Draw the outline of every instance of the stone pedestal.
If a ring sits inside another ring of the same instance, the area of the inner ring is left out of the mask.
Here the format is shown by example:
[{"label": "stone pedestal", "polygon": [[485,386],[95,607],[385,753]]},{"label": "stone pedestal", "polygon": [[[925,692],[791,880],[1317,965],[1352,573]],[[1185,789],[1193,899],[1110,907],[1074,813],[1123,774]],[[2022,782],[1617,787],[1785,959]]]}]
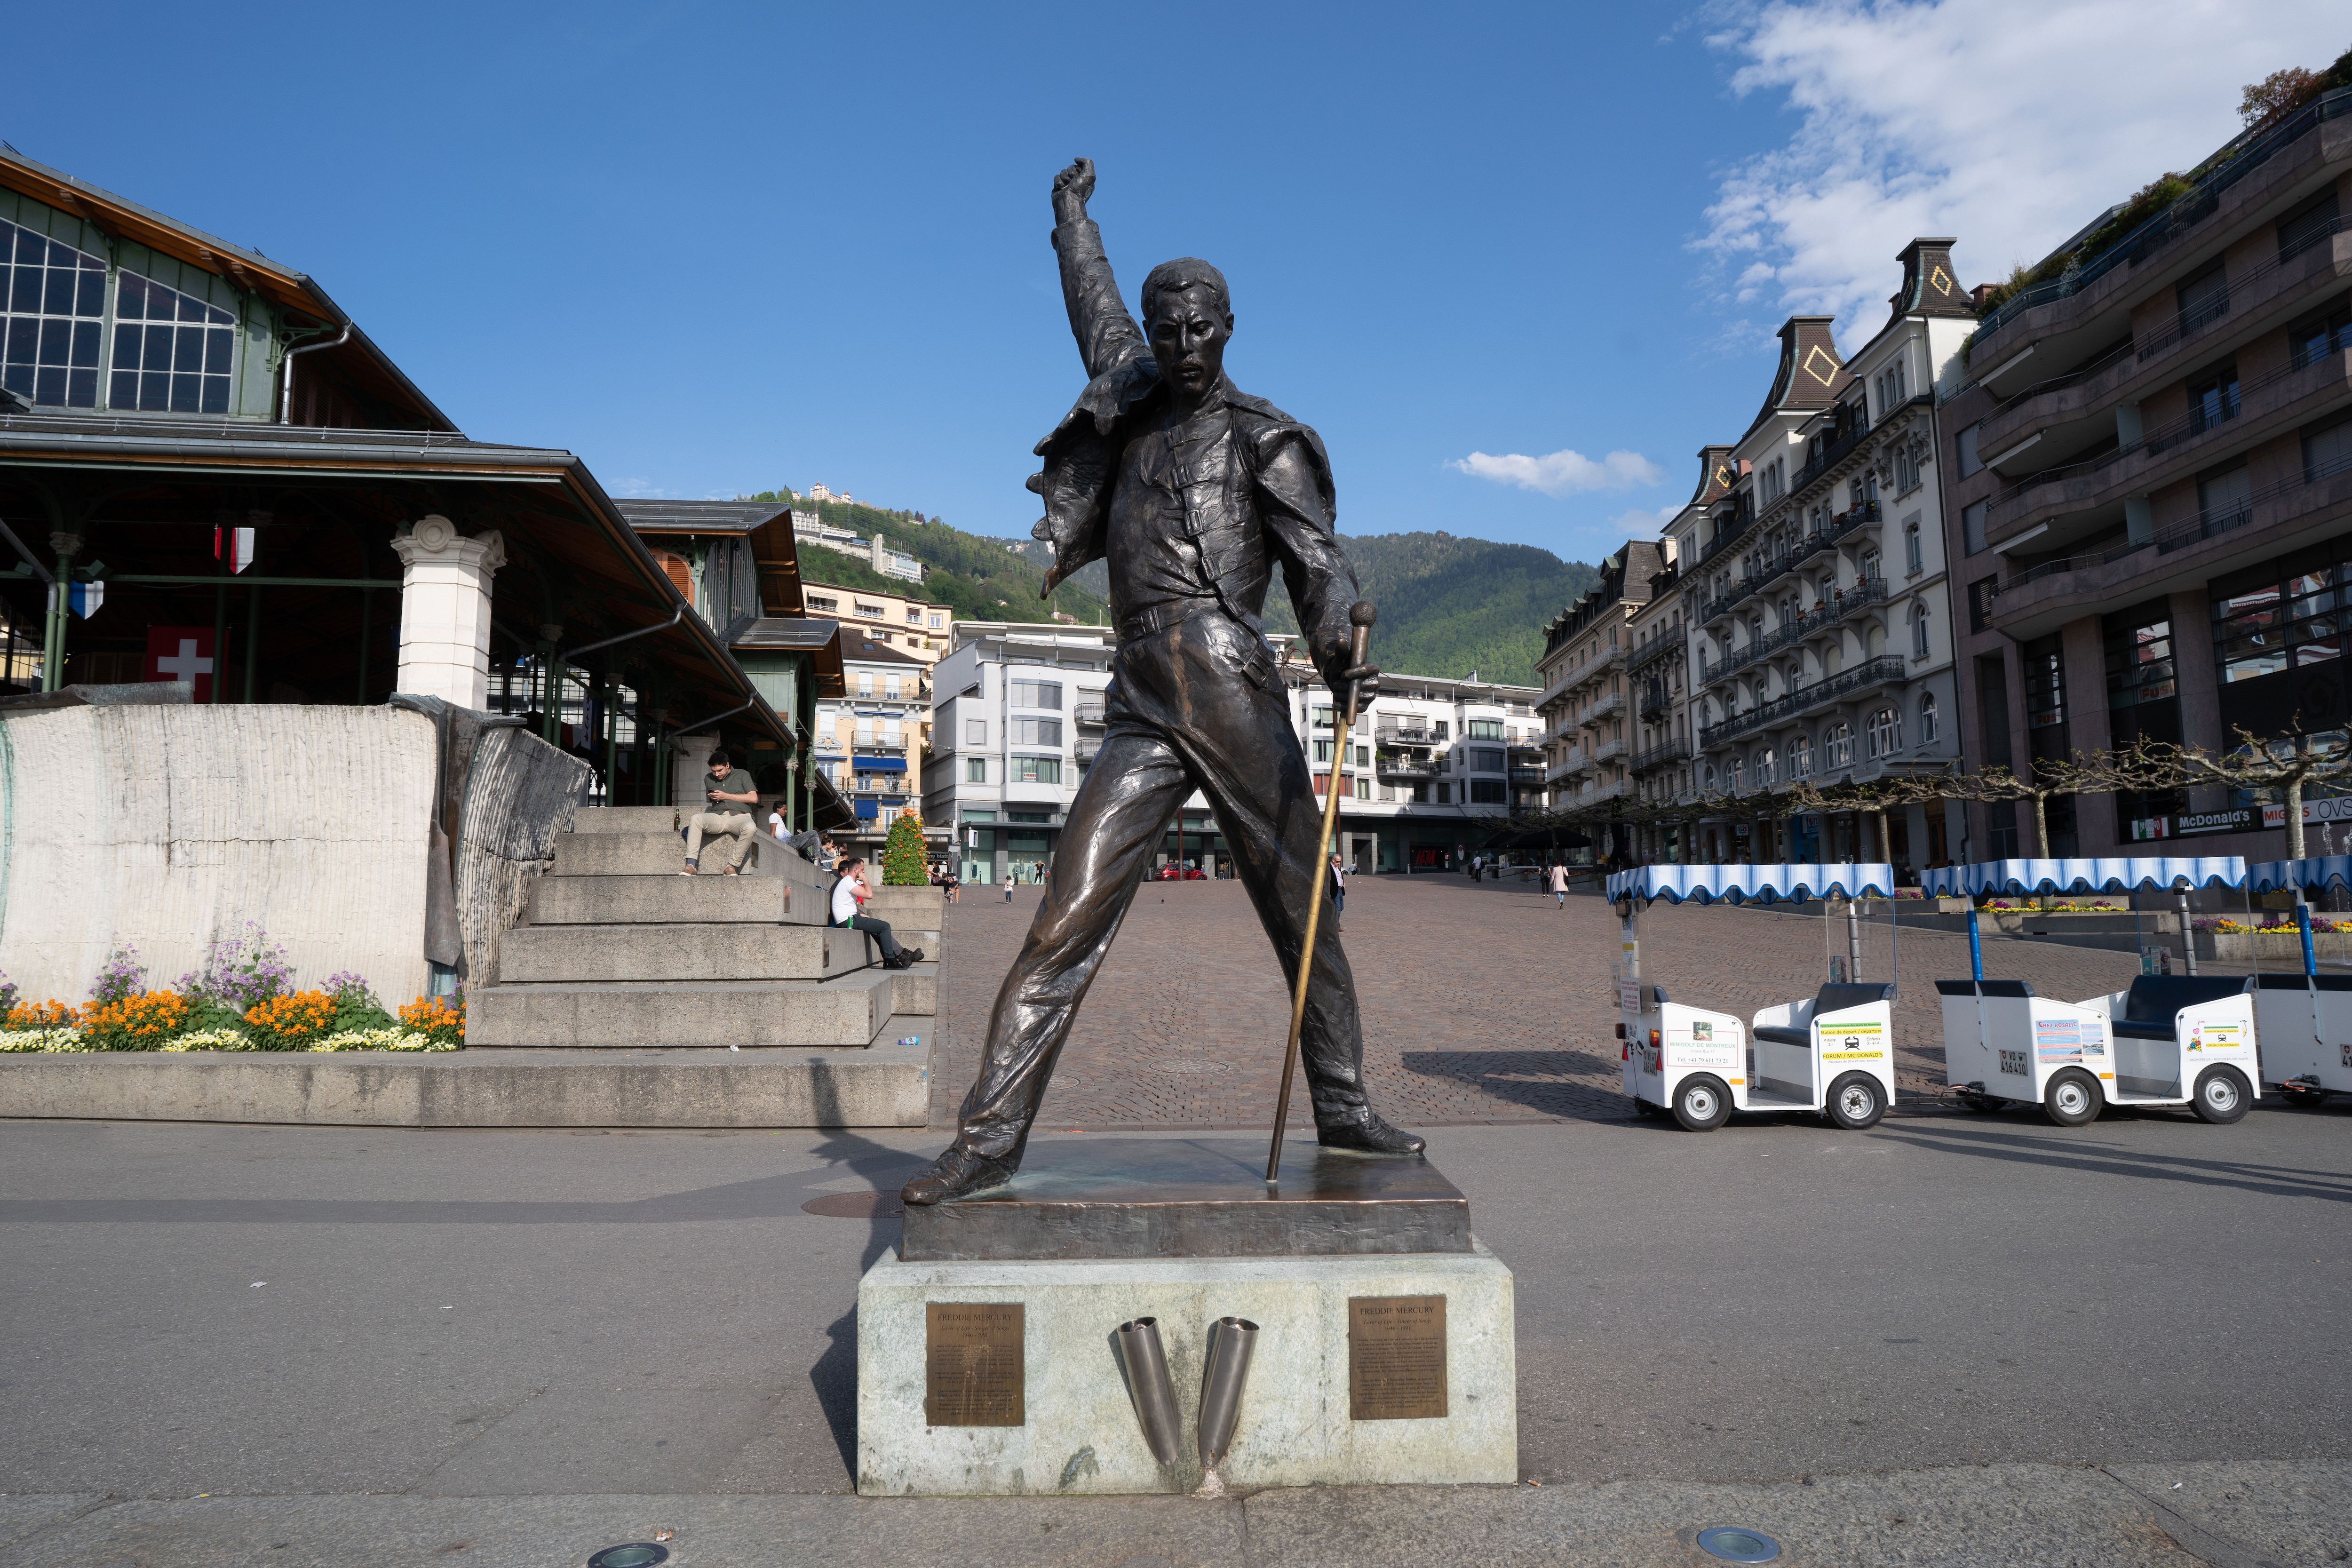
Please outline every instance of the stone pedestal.
[{"label": "stone pedestal", "polygon": [[[1210,1328],[1221,1316],[1246,1319],[1259,1329],[1222,1479],[1232,1488],[1325,1484],[1512,1484],[1517,1479],[1514,1289],[1511,1272],[1468,1233],[1466,1201],[1423,1161],[1378,1161],[1294,1146],[1286,1152],[1285,1191],[1270,1194],[1256,1176],[1262,1145],[1213,1139],[1034,1143],[1014,1186],[908,1217],[906,1257],[885,1257],[859,1283],[857,1489],[865,1495],[1071,1495],[1190,1491],[1202,1482],[1194,1429]],[[1017,1362],[1010,1332],[992,1353],[992,1376],[1017,1396],[1019,1425],[932,1425],[933,1307],[1020,1305]],[[1115,1345],[1120,1323],[1156,1318],[1183,1426],[1176,1464],[1154,1463]],[[1397,1415],[1350,1378],[1353,1360],[1374,1366],[1370,1324],[1392,1303],[1423,1313],[1416,1415]],[[1442,1374],[1430,1376],[1437,1343],[1443,1342]]]},{"label": "stone pedestal", "polygon": [[392,542],[404,566],[397,692],[436,696],[460,707],[481,710],[487,706],[492,577],[505,561],[501,536],[494,531],[474,538],[462,537],[446,518],[431,514],[416,523],[411,533]]}]

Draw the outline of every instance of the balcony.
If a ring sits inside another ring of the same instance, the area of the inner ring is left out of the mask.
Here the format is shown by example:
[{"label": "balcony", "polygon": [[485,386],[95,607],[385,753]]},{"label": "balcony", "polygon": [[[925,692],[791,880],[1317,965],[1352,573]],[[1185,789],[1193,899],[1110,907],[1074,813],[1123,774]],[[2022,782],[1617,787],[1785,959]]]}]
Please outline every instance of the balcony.
[{"label": "balcony", "polygon": [[1572,761],[1565,760],[1549,765],[1543,771],[1543,783],[1548,785],[1559,783],[1577,775],[1582,769]]},{"label": "balcony", "polygon": [[1611,718],[1624,713],[1627,704],[1623,692],[1612,692],[1600,698],[1580,710],[1576,720],[1580,727],[1591,728]]},{"label": "balcony", "polygon": [[1439,776],[1444,771],[1439,763],[1429,759],[1411,757],[1385,752],[1376,753],[1375,771],[1380,777],[1423,779]]},{"label": "balcony", "polygon": [[906,753],[907,743],[903,736],[892,737],[860,734],[856,737],[853,750],[857,752],[882,755],[898,755]]},{"label": "balcony", "polygon": [[1629,742],[1622,738],[1601,740],[1595,744],[1591,752],[1591,761],[1596,764],[1606,763],[1625,756],[1629,750]]},{"label": "balcony", "polygon": [[1885,602],[1887,595],[1887,585],[1884,578],[1869,578],[1839,592],[1830,605],[1836,618],[1842,620]]},{"label": "balcony", "polygon": [[1376,739],[1381,745],[1398,744],[1425,746],[1434,743],[1433,732],[1426,726],[1399,724],[1391,727],[1381,727],[1376,731]]},{"label": "balcony", "polygon": [[1104,726],[1107,721],[1107,704],[1100,702],[1080,702],[1076,706],[1073,717],[1078,726],[1098,728]]},{"label": "balcony", "polygon": [[1683,651],[1685,646],[1684,638],[1678,634],[1672,633],[1660,637],[1628,656],[1628,674],[1635,674],[1657,665],[1673,654]]},{"label": "balcony", "polygon": [[1635,754],[1632,763],[1632,770],[1638,774],[1664,766],[1689,760],[1693,753],[1688,741],[1676,739],[1642,750]]},{"label": "balcony", "polygon": [[1102,742],[1099,739],[1089,737],[1076,740],[1074,747],[1076,759],[1081,766],[1090,764],[1099,753]]},{"label": "balcony", "polygon": [[1643,721],[1654,722],[1671,708],[1672,699],[1663,691],[1651,691],[1643,694],[1637,706],[1637,712]]},{"label": "balcony", "polygon": [[1857,422],[1844,434],[1835,437],[1825,447],[1821,454],[1801,468],[1791,480],[1788,493],[1792,497],[1801,495],[1809,486],[1827,473],[1853,451],[1871,433],[1872,426]]},{"label": "balcony", "polygon": [[1525,767],[1514,764],[1507,771],[1507,779],[1512,785],[1522,787],[1537,787],[1545,783],[1545,770],[1539,767]]},{"label": "balcony", "polygon": [[1871,659],[1860,666],[1815,681],[1754,708],[1701,730],[1698,743],[1701,749],[1707,749],[1764,727],[1791,719],[1867,689],[1905,679],[1905,662],[1900,657],[1888,655]]}]

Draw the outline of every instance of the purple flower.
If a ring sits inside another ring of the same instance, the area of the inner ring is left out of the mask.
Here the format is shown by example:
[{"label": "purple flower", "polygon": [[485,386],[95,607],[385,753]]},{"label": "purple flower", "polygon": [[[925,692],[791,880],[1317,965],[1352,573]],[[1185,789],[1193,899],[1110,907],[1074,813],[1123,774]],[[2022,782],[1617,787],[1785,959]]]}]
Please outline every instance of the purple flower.
[{"label": "purple flower", "polygon": [[135,946],[118,942],[100,968],[91,988],[91,1000],[103,1004],[118,1002],[143,991],[146,975],[145,967],[138,963]]}]

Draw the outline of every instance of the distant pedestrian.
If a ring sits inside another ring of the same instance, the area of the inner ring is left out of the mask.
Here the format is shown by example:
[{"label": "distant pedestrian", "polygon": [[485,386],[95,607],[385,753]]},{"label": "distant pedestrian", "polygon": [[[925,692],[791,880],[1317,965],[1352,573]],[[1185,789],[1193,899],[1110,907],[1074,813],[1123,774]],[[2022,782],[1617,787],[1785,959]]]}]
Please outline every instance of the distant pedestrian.
[{"label": "distant pedestrian", "polygon": [[946,903],[952,904],[960,902],[961,879],[960,874],[951,863],[946,869],[942,880]]},{"label": "distant pedestrian", "polygon": [[782,814],[782,801],[780,797],[769,813],[766,820],[769,835],[781,841],[788,840],[791,836],[788,825]]},{"label": "distant pedestrian", "polygon": [[1484,856],[1473,856],[1469,862],[1470,878],[1474,884],[1481,882],[1484,864]]},{"label": "distant pedestrian", "polygon": [[1333,908],[1335,932],[1344,929],[1339,921],[1343,917],[1348,871],[1339,856],[1336,852],[1330,856],[1327,869],[1328,893]]},{"label": "distant pedestrian", "polygon": [[1556,908],[1564,909],[1565,901],[1569,889],[1569,881],[1567,868],[1564,863],[1555,861],[1549,868],[1548,875],[1549,889],[1557,900]]},{"label": "distant pedestrian", "polygon": [[871,896],[871,888],[863,876],[863,861],[853,857],[844,861],[833,889],[830,905],[831,922],[837,927],[853,930],[873,938],[881,949],[883,968],[899,971],[923,960],[923,950],[901,947],[896,941],[889,923],[863,914],[863,905]]},{"label": "distant pedestrian", "polygon": [[758,800],[758,790],[745,778],[736,778],[729,754],[722,749],[709,752],[704,792],[709,804],[686,820],[687,838],[684,876],[698,876],[701,847],[706,837],[730,837],[723,875],[737,876],[754,842],[755,831],[752,809]]}]

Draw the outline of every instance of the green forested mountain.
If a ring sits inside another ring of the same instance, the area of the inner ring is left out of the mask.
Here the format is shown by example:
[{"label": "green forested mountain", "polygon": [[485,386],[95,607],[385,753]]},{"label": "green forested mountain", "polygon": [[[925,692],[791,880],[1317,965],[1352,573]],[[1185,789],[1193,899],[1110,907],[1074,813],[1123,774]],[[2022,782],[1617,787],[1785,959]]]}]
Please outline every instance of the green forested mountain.
[{"label": "green forested mountain", "polygon": [[[1534,684],[1545,623],[1597,580],[1593,566],[1562,561],[1546,550],[1432,531],[1341,538],[1365,595],[1381,610],[1373,638],[1374,661],[1386,669],[1414,674]],[[929,572],[922,592],[968,619],[1045,620],[1055,609],[1089,625],[1107,619],[1108,580],[1102,563],[1093,563],[1059,589],[1051,605],[1037,597],[1051,554],[1044,543],[968,533],[918,512],[800,500],[795,507],[820,511],[825,522],[869,536],[878,527],[892,544],[924,561]],[[804,546],[801,559],[803,577],[846,586],[904,592],[909,585],[884,578],[857,558]],[[1295,619],[1278,574],[1266,604],[1268,630],[1296,631]],[[749,499],[788,500],[781,491]]]}]

